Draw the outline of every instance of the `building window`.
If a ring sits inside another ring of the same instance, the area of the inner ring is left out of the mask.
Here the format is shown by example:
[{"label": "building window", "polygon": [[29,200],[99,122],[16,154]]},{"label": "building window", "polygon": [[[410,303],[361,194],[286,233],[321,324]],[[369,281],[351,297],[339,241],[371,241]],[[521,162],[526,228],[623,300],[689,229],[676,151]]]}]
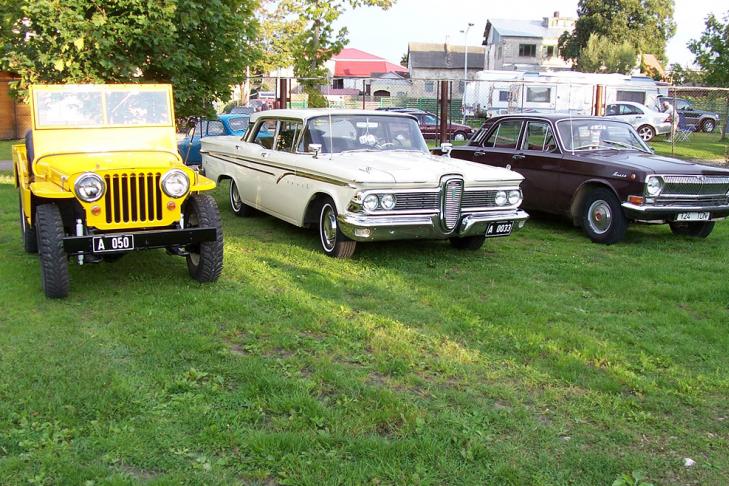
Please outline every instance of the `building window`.
[{"label": "building window", "polygon": [[344,79],[334,79],[333,81],[332,88],[335,89],[343,89],[344,87]]},{"label": "building window", "polygon": [[430,93],[434,92],[435,86],[435,82],[433,81],[426,81],[424,85],[425,91]]},{"label": "building window", "polygon": [[502,102],[508,102],[510,97],[510,92],[508,91],[499,91],[499,101]]},{"label": "building window", "polygon": [[549,103],[551,99],[551,88],[545,87],[527,87],[527,102],[540,103]]},{"label": "building window", "polygon": [[462,80],[460,80],[458,86],[458,91],[462,93],[464,92],[465,88],[465,82]]},{"label": "building window", "polygon": [[638,103],[645,104],[645,98],[646,94],[642,91],[630,91],[618,90],[616,94],[616,101],[630,102],[634,102]]},{"label": "building window", "polygon": [[536,57],[536,44],[520,44],[519,47],[519,57]]},{"label": "building window", "polygon": [[503,46],[499,46],[497,50],[497,59],[502,59],[503,57]]},{"label": "building window", "polygon": [[555,46],[546,46],[546,55],[549,59],[550,58],[555,56]]}]

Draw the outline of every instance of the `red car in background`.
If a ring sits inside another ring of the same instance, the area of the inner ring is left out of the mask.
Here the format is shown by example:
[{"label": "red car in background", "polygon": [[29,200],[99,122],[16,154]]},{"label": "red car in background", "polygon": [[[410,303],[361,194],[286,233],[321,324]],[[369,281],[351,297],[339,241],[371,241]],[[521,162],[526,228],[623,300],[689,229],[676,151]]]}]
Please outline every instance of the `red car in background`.
[{"label": "red car in background", "polygon": [[[378,108],[378,110],[401,112],[411,114],[417,118],[420,130],[425,139],[435,139],[439,138],[440,128],[440,120],[438,116],[432,113],[423,110],[412,108]],[[464,141],[470,139],[473,133],[473,129],[466,125],[455,123],[451,123],[447,126],[449,139],[457,141]]]}]

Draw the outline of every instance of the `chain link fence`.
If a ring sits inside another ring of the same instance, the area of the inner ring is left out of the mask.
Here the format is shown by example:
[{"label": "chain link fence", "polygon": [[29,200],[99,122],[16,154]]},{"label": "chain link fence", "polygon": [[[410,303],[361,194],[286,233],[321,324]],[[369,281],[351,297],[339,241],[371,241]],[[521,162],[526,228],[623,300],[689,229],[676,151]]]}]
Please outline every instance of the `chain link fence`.
[{"label": "chain link fence", "polygon": [[[234,94],[235,104],[248,104],[256,110],[285,106],[291,108],[312,107],[304,83],[322,94],[325,105],[335,108],[382,110],[407,110],[417,116],[425,137],[444,141],[461,140],[470,133],[464,127],[476,130],[486,119],[498,115],[516,113],[561,113],[576,116],[598,115],[616,118],[631,123],[645,140],[665,140],[675,143],[677,133],[714,133],[717,142],[725,136],[729,117],[729,89],[719,88],[672,86],[645,78],[616,75],[587,75],[580,73],[539,74],[501,73],[478,73],[479,79],[408,79],[397,76],[374,78],[339,78],[298,80],[294,78],[256,78],[239,87]],[[444,116],[446,123],[442,126],[440,121]]]}]

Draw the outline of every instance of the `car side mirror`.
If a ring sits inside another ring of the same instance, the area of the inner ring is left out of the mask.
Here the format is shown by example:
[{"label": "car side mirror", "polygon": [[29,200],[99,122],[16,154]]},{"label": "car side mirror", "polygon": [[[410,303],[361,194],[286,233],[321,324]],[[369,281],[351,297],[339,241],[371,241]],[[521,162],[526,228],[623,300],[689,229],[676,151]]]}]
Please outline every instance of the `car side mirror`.
[{"label": "car side mirror", "polygon": [[450,157],[450,154],[453,148],[453,144],[451,143],[442,143],[440,147],[443,156]]},{"label": "car side mirror", "polygon": [[313,156],[314,158],[318,158],[319,153],[321,152],[322,146],[321,144],[309,144],[309,153],[313,152]]}]

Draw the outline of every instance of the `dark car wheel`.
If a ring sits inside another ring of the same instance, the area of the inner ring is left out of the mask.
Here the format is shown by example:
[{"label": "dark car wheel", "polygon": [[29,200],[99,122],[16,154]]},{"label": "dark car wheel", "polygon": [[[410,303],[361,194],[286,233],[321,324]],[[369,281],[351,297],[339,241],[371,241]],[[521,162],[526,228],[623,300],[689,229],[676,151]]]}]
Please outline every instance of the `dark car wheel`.
[{"label": "dark car wheel", "polygon": [[483,245],[485,241],[485,235],[476,235],[478,236],[460,237],[453,237],[449,239],[451,245],[455,248],[461,250],[470,250],[474,251],[480,249]]},{"label": "dark car wheel", "polygon": [[185,211],[185,219],[188,227],[214,227],[217,232],[217,240],[204,242],[188,247],[187,264],[190,276],[200,282],[213,282],[217,280],[222,272],[223,262],[223,233],[217,204],[211,196],[198,194],[190,197],[186,204]]},{"label": "dark car wheel", "polygon": [[57,205],[52,203],[36,206],[36,221],[37,241],[41,270],[42,285],[45,295],[49,298],[62,298],[68,295],[70,283],[68,267],[68,258],[63,247],[63,239],[65,235],[61,213]]},{"label": "dark car wheel", "polygon": [[356,248],[356,242],[346,237],[339,229],[337,219],[337,211],[334,203],[330,198],[326,198],[323,202],[320,209],[319,226],[319,232],[321,245],[324,252],[330,257],[343,259],[350,258],[353,254]]},{"label": "dark car wheel", "polygon": [[703,238],[708,237],[714,229],[715,223],[711,221],[707,221],[703,222],[670,222],[669,225],[672,232],[676,235]]},{"label": "dark car wheel", "polygon": [[701,130],[706,133],[710,133],[713,132],[716,126],[716,122],[714,120],[708,119],[702,122],[701,126]]},{"label": "dark car wheel", "polygon": [[235,181],[232,179],[230,180],[229,197],[230,205],[233,212],[236,216],[243,217],[247,217],[252,216],[255,210],[250,206],[246,205],[242,200]]},{"label": "dark car wheel", "polygon": [[627,229],[627,220],[622,211],[619,201],[611,191],[605,188],[599,188],[591,190],[584,199],[580,219],[583,230],[594,243],[611,244],[621,241],[624,237]]},{"label": "dark car wheel", "polygon": [[465,132],[459,131],[457,132],[455,132],[453,138],[456,141],[463,141],[467,140],[467,136]]},{"label": "dark car wheel", "polygon": [[36,228],[33,226],[28,224],[25,215],[22,204],[22,197],[19,192],[19,213],[21,236],[23,243],[24,250],[28,253],[37,253],[38,250]]},{"label": "dark car wheel", "polygon": [[641,125],[637,131],[642,140],[646,142],[650,141],[654,138],[656,133],[654,128],[649,125]]}]

